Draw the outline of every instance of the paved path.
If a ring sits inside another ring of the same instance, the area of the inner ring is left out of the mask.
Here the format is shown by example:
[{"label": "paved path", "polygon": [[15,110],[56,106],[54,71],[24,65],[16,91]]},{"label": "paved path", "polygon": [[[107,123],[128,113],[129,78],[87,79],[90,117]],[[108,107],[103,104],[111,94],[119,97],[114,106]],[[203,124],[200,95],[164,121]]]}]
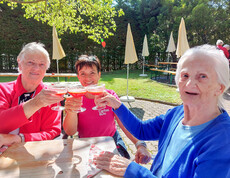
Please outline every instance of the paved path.
[{"label": "paved path", "polygon": [[[128,102],[123,103],[136,115],[141,119],[144,120],[150,119],[158,115],[166,113],[167,110],[174,107],[174,106],[163,104],[149,101],[137,100],[136,98],[135,102],[127,103]],[[126,136],[121,130],[120,127],[118,130],[126,145],[131,156],[131,157],[135,158],[134,157],[136,150],[135,146],[133,144]],[[158,150],[158,142],[156,141],[149,141],[148,140],[147,145],[149,151],[152,155],[156,155],[156,154]],[[230,100],[224,100],[224,106],[228,113],[230,114]],[[152,161],[146,165],[142,165],[149,169],[152,163]]]}]

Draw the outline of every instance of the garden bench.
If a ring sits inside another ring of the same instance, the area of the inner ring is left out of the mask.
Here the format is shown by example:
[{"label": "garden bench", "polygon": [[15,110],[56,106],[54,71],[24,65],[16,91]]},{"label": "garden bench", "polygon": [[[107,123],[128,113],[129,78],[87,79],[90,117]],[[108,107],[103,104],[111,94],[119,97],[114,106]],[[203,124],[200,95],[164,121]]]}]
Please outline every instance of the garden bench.
[{"label": "garden bench", "polygon": [[162,68],[162,66],[150,64],[145,64],[145,66],[149,67]]},{"label": "garden bench", "polygon": [[169,71],[176,71],[178,69],[174,68],[170,68]]},{"label": "garden bench", "polygon": [[150,68],[151,72],[151,80],[152,78],[152,71],[155,75],[155,80],[157,80],[157,76],[160,76],[160,74],[166,73],[169,75],[166,77],[170,79],[170,84],[172,84],[173,76],[177,73],[175,71],[165,70],[154,68]]}]

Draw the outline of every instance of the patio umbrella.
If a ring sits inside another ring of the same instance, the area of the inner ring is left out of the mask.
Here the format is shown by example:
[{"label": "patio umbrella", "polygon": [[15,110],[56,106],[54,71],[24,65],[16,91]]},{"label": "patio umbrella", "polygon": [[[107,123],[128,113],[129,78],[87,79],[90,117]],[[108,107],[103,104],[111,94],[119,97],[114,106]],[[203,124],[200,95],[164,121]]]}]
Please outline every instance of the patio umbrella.
[{"label": "patio umbrella", "polygon": [[138,60],[136,52],[134,43],[132,34],[130,24],[128,23],[127,33],[126,40],[125,58],[124,64],[127,64],[127,94],[126,96],[122,96],[120,99],[121,101],[126,102],[130,102],[135,101],[135,98],[131,96],[128,96],[128,86],[129,70],[129,64],[133,64],[134,63]]},{"label": "patio umbrella", "polygon": [[143,60],[143,73],[138,76],[147,76],[147,74],[144,74],[144,68],[145,60],[145,56],[149,56],[149,53],[147,40],[147,36],[145,35],[144,39],[142,52]]},{"label": "patio umbrella", "polygon": [[[57,32],[55,27],[53,24],[53,52],[52,59],[56,59],[57,63],[57,74],[59,73],[59,69],[58,62],[59,60],[66,56],[64,51],[58,38]],[[59,76],[58,78],[58,83],[59,81]]]},{"label": "patio umbrella", "polygon": [[166,52],[168,52],[168,59],[167,59],[169,62],[169,54],[170,52],[174,52],[176,49],[173,37],[173,32],[171,32],[169,41],[168,46]]},{"label": "patio umbrella", "polygon": [[188,43],[186,31],[185,24],[183,17],[182,16],[181,21],[179,28],[178,37],[177,47],[176,54],[178,58],[182,56],[183,55],[185,51],[189,49],[189,45]]}]

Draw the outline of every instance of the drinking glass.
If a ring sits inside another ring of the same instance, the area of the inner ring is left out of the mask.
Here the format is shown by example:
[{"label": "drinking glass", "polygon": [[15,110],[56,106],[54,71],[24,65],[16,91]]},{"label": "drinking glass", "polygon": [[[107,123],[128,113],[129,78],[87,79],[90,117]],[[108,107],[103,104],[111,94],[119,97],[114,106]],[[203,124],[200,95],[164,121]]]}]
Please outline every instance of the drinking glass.
[{"label": "drinking glass", "polygon": [[[86,90],[82,85],[73,85],[75,86],[68,87],[68,93],[72,96],[76,98],[79,98],[85,95],[87,91]],[[76,110],[73,110],[78,113],[80,112],[84,112],[86,109],[87,108],[79,107],[81,108],[77,108]]]},{"label": "drinking glass", "polygon": [[[57,92],[55,95],[61,96],[65,96],[67,92],[67,86],[66,88],[65,84],[57,83],[53,83],[51,84],[47,87],[51,90],[53,90]],[[64,110],[65,108],[64,106],[60,106],[58,105],[53,107],[50,109],[57,111]]]},{"label": "drinking glass", "polygon": [[[105,84],[98,84],[96,85],[91,85],[86,87],[87,92],[91,94],[97,96],[95,95],[99,95],[103,94],[105,88]],[[104,108],[106,107],[100,107],[96,106],[91,109],[95,110],[99,110]]]}]

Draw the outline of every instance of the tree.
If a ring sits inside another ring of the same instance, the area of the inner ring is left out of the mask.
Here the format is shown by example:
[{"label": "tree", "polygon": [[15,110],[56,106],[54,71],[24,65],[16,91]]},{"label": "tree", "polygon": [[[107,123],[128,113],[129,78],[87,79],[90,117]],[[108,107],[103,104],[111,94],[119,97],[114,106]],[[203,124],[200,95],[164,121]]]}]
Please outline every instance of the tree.
[{"label": "tree", "polygon": [[44,23],[46,23],[51,26],[55,25],[59,34],[63,34],[65,32],[71,33],[75,33],[82,32],[88,35],[88,37],[96,42],[100,43],[100,38],[107,38],[113,35],[113,33],[116,29],[116,22],[114,21],[114,17],[120,16],[124,15],[122,9],[115,10],[115,7],[112,6],[112,0],[1,0],[1,2],[8,2],[7,5],[11,6],[13,10],[16,6],[17,8],[17,3],[20,3],[25,11],[24,17],[29,18],[33,18]]},{"label": "tree", "polygon": [[[178,30],[182,16],[185,21],[188,39],[190,47],[207,43],[214,45],[217,39],[221,39],[226,43],[230,43],[230,17],[229,13],[230,7],[230,0],[138,0],[114,0],[111,6],[116,13],[122,8],[125,14],[119,18],[118,12],[113,18],[116,25],[116,30],[113,37],[105,38],[105,36],[97,37],[98,39],[103,38],[106,43],[105,49],[99,44],[88,38],[89,34],[86,28],[76,33],[72,33],[68,28],[63,34],[59,34],[63,48],[67,55],[64,60],[60,60],[59,66],[61,72],[75,72],[74,64],[78,56],[82,54],[90,54],[97,55],[101,61],[103,71],[107,71],[121,69],[125,68],[124,61],[125,46],[127,29],[127,24],[130,23],[137,53],[141,56],[144,35],[146,34],[148,38],[150,54],[148,58],[149,63],[154,63],[156,56],[162,61],[166,61],[166,50],[171,31],[173,31],[175,43],[177,44]],[[26,14],[20,5],[12,11],[5,3],[0,5],[0,54],[5,54],[4,59],[10,66],[12,61],[11,56],[19,53],[23,44],[33,41],[38,41],[43,42],[51,55],[52,53],[52,28],[44,22],[34,20],[33,18],[25,19],[22,14]],[[91,26],[91,18],[95,18],[95,21],[98,21],[98,17],[81,15],[80,11],[76,11],[76,19],[79,16],[85,20],[81,22]],[[52,62],[50,72],[56,72],[56,63]],[[133,68],[142,67],[140,59],[138,62],[131,66]],[[84,2],[90,4],[97,0],[85,0]],[[42,1],[45,9],[45,0],[26,0],[29,1]],[[55,1],[60,7],[60,3],[65,4],[63,0]],[[0,70],[4,64],[0,59]],[[64,13],[65,16],[70,16],[70,12]],[[70,1],[72,2],[79,3],[79,1]],[[44,8],[40,11],[45,13]],[[52,0],[47,0],[48,4]],[[177,60],[176,55],[173,60]],[[15,0],[7,0],[10,1],[17,1]],[[104,26],[107,26],[107,21]],[[79,25],[81,28],[84,26]],[[22,0],[16,0],[21,2]],[[47,7],[51,5],[47,4]]]},{"label": "tree", "polygon": [[160,1],[161,0],[142,0],[140,3],[140,19],[141,19],[140,23],[142,28],[145,32],[145,34],[153,34],[156,29],[156,28],[158,25],[157,16],[159,15],[162,5]]},{"label": "tree", "polygon": [[[25,44],[31,42],[31,40],[44,43],[48,49],[52,45],[52,41],[48,40],[51,38],[52,30],[48,28],[47,24],[43,24],[40,22],[38,22],[33,19],[28,19],[26,20],[23,16],[24,11],[19,6],[12,11],[5,3],[0,5],[0,59],[1,57],[0,62],[2,65],[0,64],[0,69],[2,70],[4,65],[4,71],[12,71],[12,70],[16,71],[14,67],[17,67],[17,63],[16,58],[22,48],[23,44]],[[34,30],[37,29],[39,30]]]},{"label": "tree", "polygon": [[[143,40],[142,33],[142,29],[140,28],[139,19],[139,2],[136,0],[135,1],[131,0],[116,0],[116,8],[118,9],[122,8],[125,14],[124,16],[120,17],[116,17],[115,20],[117,24],[117,31],[116,31],[114,36],[110,37],[107,43],[106,52],[107,63],[111,65],[107,68],[111,70],[123,69],[122,68],[126,66],[124,66],[125,47],[126,41],[127,27],[128,23],[130,23],[133,37],[137,53],[137,54],[141,52],[141,47]],[[134,63],[136,64],[129,66],[132,67],[137,67],[138,63]]]},{"label": "tree", "polygon": [[[209,38],[213,35],[212,34],[214,29],[213,26],[213,24],[215,24],[214,20],[214,16],[212,16],[213,11],[214,10],[207,5],[208,4],[202,3],[197,5],[192,9],[191,15],[188,19],[188,23],[191,24],[191,29],[189,29],[193,32],[193,36],[192,39],[190,43],[191,46],[201,43],[212,43],[212,39]],[[205,28],[199,28],[202,26],[200,26],[202,23]],[[195,44],[193,42],[194,40]]]}]

